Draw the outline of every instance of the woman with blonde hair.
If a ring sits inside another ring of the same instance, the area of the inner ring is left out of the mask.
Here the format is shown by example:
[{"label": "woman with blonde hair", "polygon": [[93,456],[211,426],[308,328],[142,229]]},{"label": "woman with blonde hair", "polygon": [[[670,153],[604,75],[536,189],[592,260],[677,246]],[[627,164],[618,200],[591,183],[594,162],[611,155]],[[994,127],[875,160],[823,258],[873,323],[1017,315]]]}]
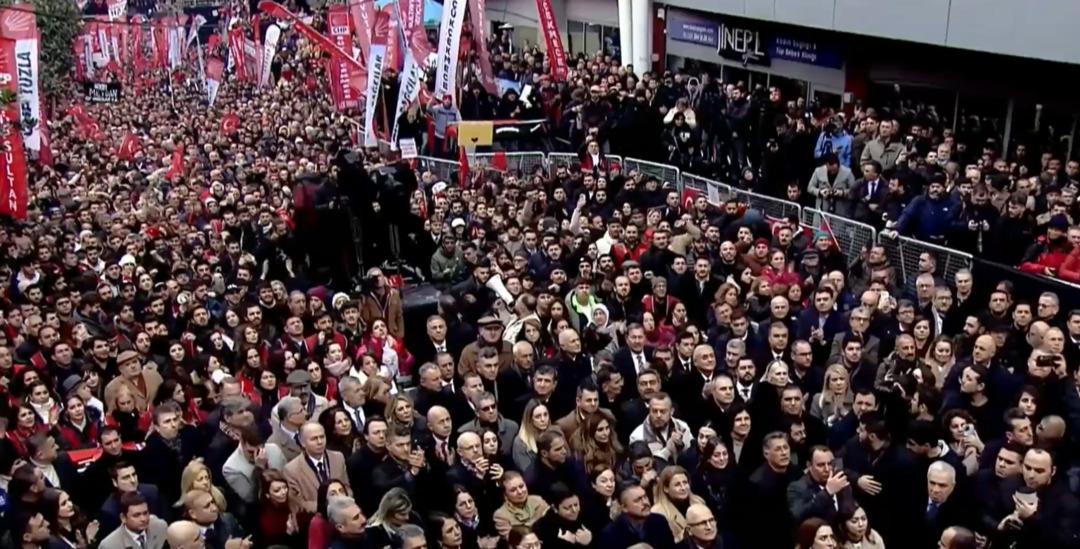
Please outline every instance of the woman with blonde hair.
[{"label": "woman with blonde hair", "polygon": [[691,492],[689,476],[686,470],[680,466],[668,466],[662,470],[654,487],[652,512],[664,516],[670,527],[676,543],[681,543],[688,527],[688,522],[683,510],[694,504],[706,505],[704,500]]},{"label": "woman with blonde hair", "polygon": [[[192,490],[202,490],[210,493],[215,503],[218,508],[219,512],[225,512],[227,508],[226,500],[222,491],[217,487],[212,484],[212,478],[210,470],[205,464],[202,458],[197,458],[186,465],[181,476],[181,488],[180,492],[182,495]],[[182,496],[181,499],[174,504],[174,507],[181,507],[185,504]]]},{"label": "woman with blonde hair", "polygon": [[822,392],[813,396],[810,409],[810,414],[826,423],[827,427],[837,423],[851,411],[851,406],[854,398],[851,390],[849,372],[842,364],[837,363],[827,368],[824,377]]},{"label": "woman with blonde hair", "polygon": [[527,403],[521,419],[520,427],[512,445],[512,456],[514,464],[520,471],[528,471],[535,462],[538,454],[537,441],[540,435],[551,427],[551,420],[548,407],[534,398]]},{"label": "woman with blonde hair", "polygon": [[413,511],[413,505],[407,493],[403,488],[395,487],[386,492],[381,499],[377,509],[368,522],[364,533],[372,547],[385,547],[391,545],[391,540],[395,538],[399,529],[406,524],[422,524],[419,518]]},{"label": "woman with blonde hair", "polygon": [[623,449],[615,433],[615,418],[610,412],[601,409],[585,418],[572,435],[569,442],[572,452],[582,460],[586,471],[591,471],[597,468],[606,468],[615,469],[619,458],[623,453]]},{"label": "woman with blonde hair", "polygon": [[389,398],[386,407],[384,416],[388,422],[388,427],[392,429],[398,426],[403,426],[407,428],[415,434],[423,433],[426,428],[426,420],[420,417],[416,412],[412,401],[410,397],[403,393],[398,393]]}]

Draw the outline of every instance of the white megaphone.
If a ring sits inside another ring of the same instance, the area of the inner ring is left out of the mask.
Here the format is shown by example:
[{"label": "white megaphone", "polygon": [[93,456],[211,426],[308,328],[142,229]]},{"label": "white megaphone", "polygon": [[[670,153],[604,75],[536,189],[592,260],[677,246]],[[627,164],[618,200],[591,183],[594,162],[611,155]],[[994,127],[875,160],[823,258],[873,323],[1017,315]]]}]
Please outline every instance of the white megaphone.
[{"label": "white megaphone", "polygon": [[508,306],[513,304],[514,300],[513,296],[505,286],[501,279],[501,275],[497,273],[491,275],[485,285],[488,288],[494,291]]}]

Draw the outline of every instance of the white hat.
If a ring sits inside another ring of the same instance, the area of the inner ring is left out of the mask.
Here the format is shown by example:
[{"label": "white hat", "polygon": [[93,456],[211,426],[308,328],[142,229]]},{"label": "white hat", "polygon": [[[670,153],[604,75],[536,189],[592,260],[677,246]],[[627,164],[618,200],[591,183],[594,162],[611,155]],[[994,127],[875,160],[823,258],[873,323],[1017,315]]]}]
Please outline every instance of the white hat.
[{"label": "white hat", "polygon": [[461,218],[455,218],[451,223],[451,227],[454,228],[461,226],[459,227],[464,227],[466,226],[466,222]]},{"label": "white hat", "polygon": [[448,184],[443,181],[439,181],[434,184],[431,189],[433,195],[439,194],[446,190]]},{"label": "white hat", "polygon": [[332,306],[335,310],[339,310],[347,303],[351,300],[350,296],[344,292],[340,292],[333,295],[331,302]]},{"label": "white hat", "polygon": [[134,256],[130,254],[126,254],[119,260],[118,264],[122,267],[126,265],[135,265],[137,262]]}]

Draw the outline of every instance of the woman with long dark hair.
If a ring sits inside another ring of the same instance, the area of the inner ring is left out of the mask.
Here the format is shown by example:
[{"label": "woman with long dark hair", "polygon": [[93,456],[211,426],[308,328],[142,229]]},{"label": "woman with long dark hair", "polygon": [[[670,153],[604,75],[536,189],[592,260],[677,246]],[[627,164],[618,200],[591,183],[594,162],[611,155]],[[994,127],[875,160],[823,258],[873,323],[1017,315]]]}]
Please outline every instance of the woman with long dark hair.
[{"label": "woman with long dark hair", "polygon": [[299,528],[297,524],[296,517],[289,508],[289,489],[284,476],[280,472],[271,469],[262,472],[262,479],[259,500],[260,504],[259,509],[258,527],[255,540],[256,546],[263,547],[269,547],[275,545],[284,545],[290,547],[295,547],[299,545]]},{"label": "woman with long dark hair", "polygon": [[339,480],[331,480],[318,488],[316,514],[309,517],[298,517],[300,525],[307,523],[308,527],[307,549],[324,549],[328,547],[334,535],[333,527],[330,522],[327,513],[328,502],[331,497],[346,496],[351,495],[348,487]]},{"label": "woman with long dark hair", "polygon": [[99,532],[99,523],[95,520],[91,520],[76,506],[68,493],[62,490],[52,489],[45,489],[42,499],[41,511],[50,528],[50,548],[83,548],[95,546],[98,536],[105,533]]},{"label": "woman with long dark hair", "polygon": [[717,437],[711,437],[700,452],[697,466],[691,473],[691,487],[694,493],[700,496],[712,511],[717,522],[718,532],[730,533],[734,526],[733,516],[735,510],[731,500],[740,478],[739,472],[724,441]]}]

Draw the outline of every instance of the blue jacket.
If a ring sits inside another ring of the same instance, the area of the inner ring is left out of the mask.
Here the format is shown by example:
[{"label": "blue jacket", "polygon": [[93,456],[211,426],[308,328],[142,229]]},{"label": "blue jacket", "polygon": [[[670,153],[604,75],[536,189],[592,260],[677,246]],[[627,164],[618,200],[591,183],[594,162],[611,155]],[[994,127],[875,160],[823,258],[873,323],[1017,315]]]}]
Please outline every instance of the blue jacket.
[{"label": "blue jacket", "polygon": [[914,199],[902,213],[896,227],[897,232],[903,235],[933,242],[942,242],[948,234],[954,214],[954,204],[951,198],[943,197],[935,200],[923,195]]},{"label": "blue jacket", "polygon": [[814,151],[814,157],[819,160],[827,153],[832,152],[836,154],[839,160],[841,166],[851,166],[852,158],[852,146],[853,140],[851,135],[846,132],[838,134],[826,134],[824,131],[819,134]]}]

